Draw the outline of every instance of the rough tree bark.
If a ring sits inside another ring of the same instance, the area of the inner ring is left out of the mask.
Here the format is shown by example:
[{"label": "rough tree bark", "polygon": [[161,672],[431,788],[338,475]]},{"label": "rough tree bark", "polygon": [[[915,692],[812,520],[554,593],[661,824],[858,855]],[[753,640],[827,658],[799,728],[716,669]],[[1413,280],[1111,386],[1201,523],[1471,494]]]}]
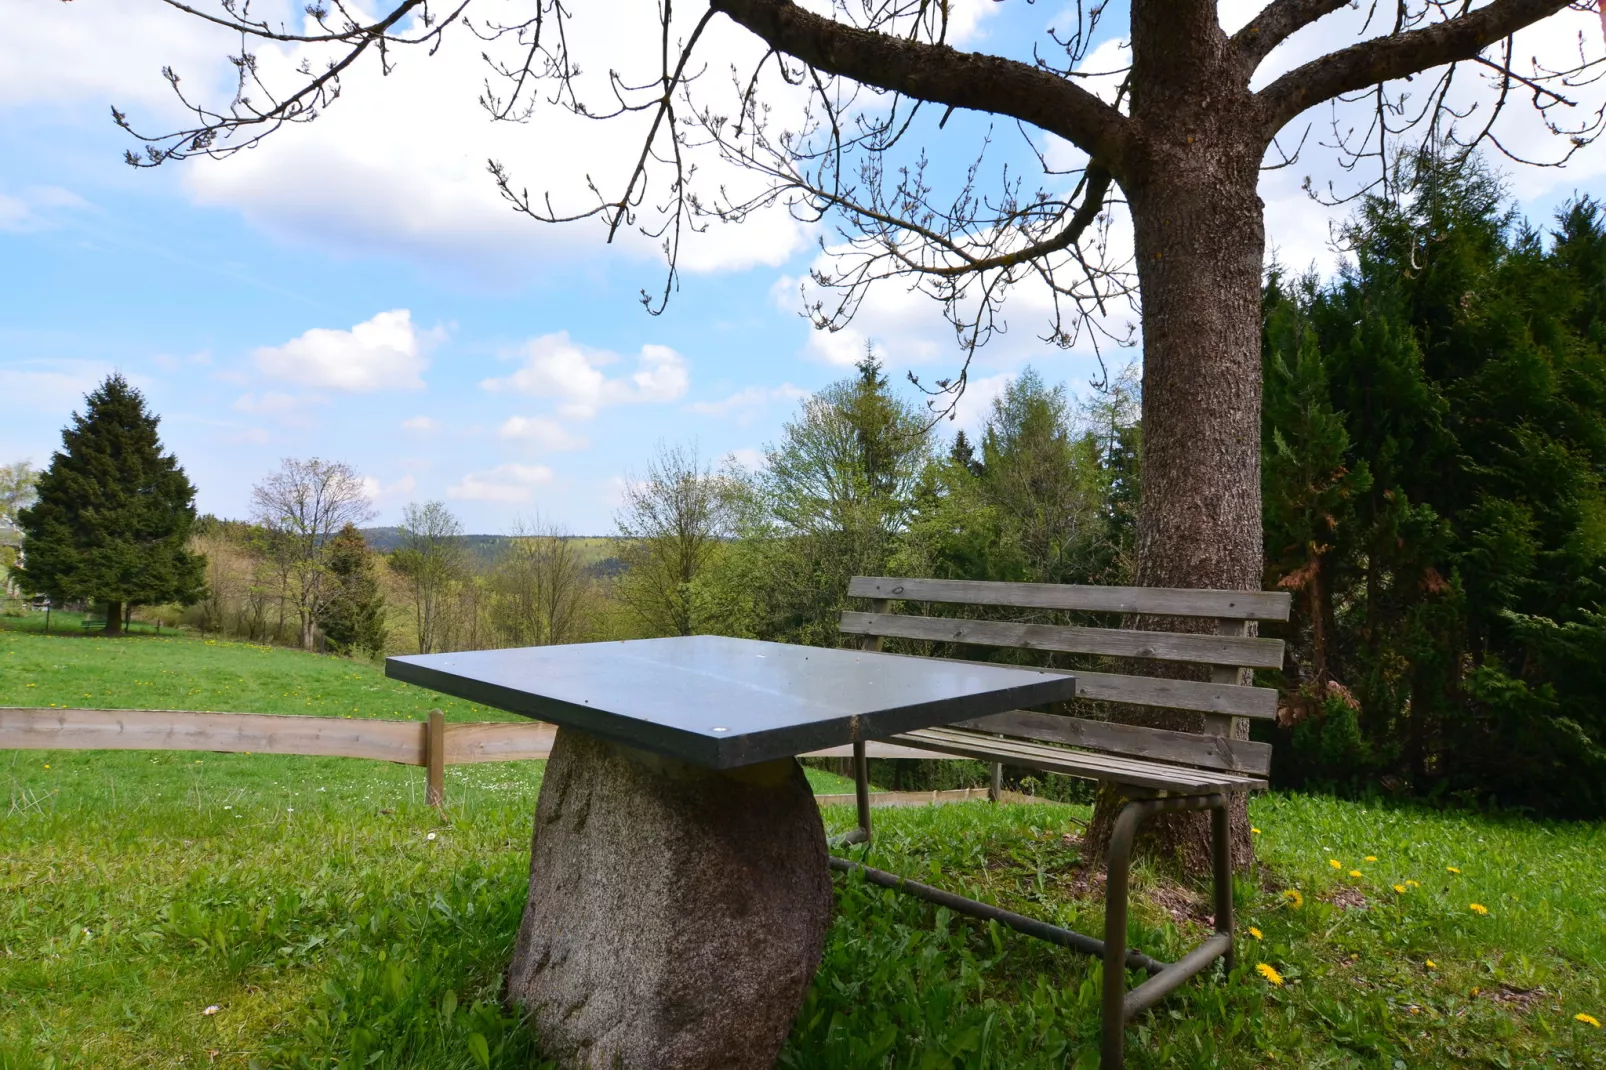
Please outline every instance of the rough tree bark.
[{"label": "rough tree bark", "polygon": [[123,601],[108,601],[106,609],[106,619],[103,631],[106,635],[114,636],[123,635]]},{"label": "rough tree bark", "polygon": [[[1257,109],[1239,53],[1219,27],[1214,5],[1135,0],[1132,7],[1133,93],[1130,116],[1145,132],[1119,180],[1131,206],[1142,309],[1144,442],[1138,534],[1138,584],[1161,587],[1259,589],[1262,569],[1260,477],[1260,288],[1265,245],[1263,206],[1256,190],[1264,144],[1253,118]],[[1208,812],[1161,815],[1146,826],[1145,849],[1179,857],[1189,872],[1210,872]],[[1100,864],[1122,797],[1108,786],[1101,793],[1084,849],[1087,863]],[[1122,717],[1161,727],[1196,732],[1208,730],[1203,714],[1172,711]],[[1247,815],[1241,796],[1233,808],[1234,858],[1245,864],[1251,855]],[[1145,620],[1140,627],[1216,630],[1216,621]],[[1152,663],[1134,671],[1155,672]]]}]

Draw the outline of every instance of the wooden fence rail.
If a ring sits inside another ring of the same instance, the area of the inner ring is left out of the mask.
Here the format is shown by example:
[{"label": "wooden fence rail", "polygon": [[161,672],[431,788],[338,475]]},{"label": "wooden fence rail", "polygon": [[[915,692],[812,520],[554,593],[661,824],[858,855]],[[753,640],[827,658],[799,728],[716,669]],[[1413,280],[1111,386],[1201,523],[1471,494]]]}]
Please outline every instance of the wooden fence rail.
[{"label": "wooden fence rail", "polygon": [[[427,722],[195,711],[0,707],[0,749],[125,750],[177,750],[363,758],[426,767],[426,799],[436,806],[444,801],[444,766],[457,764],[544,759],[550,754],[557,726],[540,722],[484,722],[447,724],[440,710],[431,711]],[[866,747],[869,757],[943,759],[949,756],[897,745],[871,742]],[[850,757],[851,746],[816,751],[804,757]]]}]

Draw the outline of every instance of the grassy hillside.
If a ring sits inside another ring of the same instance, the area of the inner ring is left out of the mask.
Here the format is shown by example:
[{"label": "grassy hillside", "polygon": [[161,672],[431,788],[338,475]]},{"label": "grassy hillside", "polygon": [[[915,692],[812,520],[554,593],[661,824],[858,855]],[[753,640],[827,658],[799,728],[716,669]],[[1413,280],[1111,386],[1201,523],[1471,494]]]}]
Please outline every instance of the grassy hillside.
[{"label": "grassy hillside", "polygon": [[[522,905],[531,818],[542,763],[449,768],[447,812],[422,806],[421,770],[351,760],[181,753],[0,751],[0,993],[0,1067],[529,1067],[532,1041],[500,1007],[497,991]],[[1606,1066],[1606,1036],[1575,1014],[1606,1020],[1606,829],[1277,795],[1253,804],[1261,870],[1237,889],[1244,933],[1234,975],[1184,989],[1132,1035],[1132,1067]],[[823,967],[782,1061],[790,1068],[1058,1067],[1092,1065],[1099,991],[1093,962],[842,879]],[[0,631],[0,704],[179,707],[417,718],[438,700],[360,665],[286,651],[176,639],[46,638]],[[1075,807],[966,805],[882,814],[870,862],[1097,932],[1102,908],[1070,880],[1086,810]],[[1165,958],[1199,937],[1209,908],[1203,894],[1139,871],[1133,939]],[[452,719],[487,719],[490,711],[448,703]],[[827,825],[845,830],[852,814],[829,810]]]}]

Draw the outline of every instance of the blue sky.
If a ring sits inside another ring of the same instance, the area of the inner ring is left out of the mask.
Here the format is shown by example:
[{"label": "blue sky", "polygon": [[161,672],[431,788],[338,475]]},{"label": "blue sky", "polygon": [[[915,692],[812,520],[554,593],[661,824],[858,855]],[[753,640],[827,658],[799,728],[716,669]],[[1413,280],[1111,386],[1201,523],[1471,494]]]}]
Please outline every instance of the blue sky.
[{"label": "blue sky", "polygon": [[[577,190],[587,167],[607,179],[633,139],[595,124],[490,128],[475,106],[478,52],[465,41],[432,59],[408,55],[387,85],[370,73],[349,79],[345,98],[317,122],[227,161],[200,160],[137,172],[119,161],[128,140],[106,117],[113,102],[156,129],[174,117],[158,68],[171,61],[197,90],[214,83],[231,42],[145,2],[79,0],[37,5],[0,46],[0,110],[9,149],[0,168],[0,459],[46,463],[67,417],[95,381],[115,368],[139,385],[163,420],[163,437],[196,482],[202,511],[245,516],[250,486],[286,456],[344,459],[371,481],[380,522],[395,522],[405,502],[444,498],[473,531],[499,531],[538,514],[577,533],[609,532],[619,488],[659,440],[696,441],[705,457],[754,460],[804,394],[840,377],[867,337],[877,342],[897,376],[910,367],[933,377],[954,369],[959,352],[934,305],[891,284],[874,293],[851,331],[820,336],[801,318],[797,284],[816,254],[819,234],[774,214],[693,241],[679,292],[661,317],[643,313],[636,294],[661,284],[662,264],[643,238],[605,246],[597,223],[543,228],[504,209],[482,167],[495,154],[532,185]],[[1088,352],[1062,352],[1040,343],[1041,309],[1028,294],[1011,306],[1011,331],[982,354],[961,420],[973,424],[991,396],[1026,363],[1080,391],[1096,366]],[[1302,174],[1275,172],[1263,184],[1271,239],[1285,262],[1331,268],[1327,220],[1297,189]],[[1046,7],[974,1],[961,9],[970,46],[1016,52],[1058,15]],[[1513,190],[1537,218],[1574,191],[1606,190],[1599,147],[1566,172],[1513,173]],[[716,63],[748,46],[731,33],[710,39]],[[959,116],[943,136],[973,142],[984,126]],[[1573,15],[1550,36],[1574,38],[1593,18]],[[1019,145],[998,159],[1027,158]]]}]

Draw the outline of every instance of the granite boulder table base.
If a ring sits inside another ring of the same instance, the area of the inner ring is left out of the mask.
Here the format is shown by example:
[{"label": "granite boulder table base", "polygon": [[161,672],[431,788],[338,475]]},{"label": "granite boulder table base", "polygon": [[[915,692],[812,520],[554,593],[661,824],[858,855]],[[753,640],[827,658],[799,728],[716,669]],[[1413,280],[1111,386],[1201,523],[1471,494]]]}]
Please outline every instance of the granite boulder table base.
[{"label": "granite boulder table base", "polygon": [[826,839],[818,809],[800,765],[792,758],[726,771],[716,771],[605,741],[573,729],[559,728],[547,766],[535,815],[529,896],[508,976],[508,998],[529,1013],[544,1053],[569,1067],[675,1070],[770,1070],[821,959],[832,903]]}]

